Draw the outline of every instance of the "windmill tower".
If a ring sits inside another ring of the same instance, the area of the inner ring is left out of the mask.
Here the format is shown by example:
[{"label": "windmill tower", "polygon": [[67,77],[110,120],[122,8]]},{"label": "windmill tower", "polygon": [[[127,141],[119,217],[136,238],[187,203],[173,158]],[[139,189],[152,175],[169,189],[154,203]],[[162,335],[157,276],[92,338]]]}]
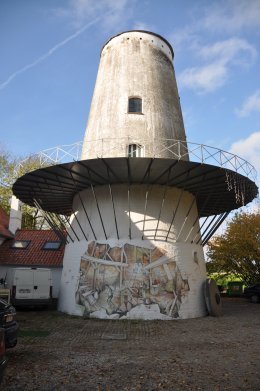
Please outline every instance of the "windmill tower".
[{"label": "windmill tower", "polygon": [[[254,169],[244,160],[222,151],[187,142],[172,61],[173,53],[172,47],[162,36],[146,31],[128,31],[113,37],[102,48],[99,69],[80,161],[53,166],[30,173],[19,179],[14,186],[14,192],[22,201],[41,208],[61,239],[67,230],[66,246],[59,302],[59,310],[72,314],[111,319],[121,318],[166,319],[199,317],[206,314],[205,301],[202,288],[206,275],[203,247],[230,211],[250,202],[257,194],[257,187],[250,177]],[[59,216],[57,226],[53,213],[65,215],[67,225]],[[200,228],[199,218],[205,218]],[[207,164],[213,160],[219,165]]]},{"label": "windmill tower", "polygon": [[[162,138],[167,147],[167,139],[186,140],[184,127],[177,86],[172,62],[173,58],[173,50],[171,46],[164,38],[153,33],[138,31],[130,31],[118,35],[110,39],[102,48],[99,69],[94,92],[83,146],[82,159],[96,158],[99,154],[105,157],[115,157],[129,155],[139,157],[153,157],[157,141]],[[172,157],[172,153],[165,148],[161,153],[162,158]],[[137,140],[143,140],[143,144],[138,144]]]}]

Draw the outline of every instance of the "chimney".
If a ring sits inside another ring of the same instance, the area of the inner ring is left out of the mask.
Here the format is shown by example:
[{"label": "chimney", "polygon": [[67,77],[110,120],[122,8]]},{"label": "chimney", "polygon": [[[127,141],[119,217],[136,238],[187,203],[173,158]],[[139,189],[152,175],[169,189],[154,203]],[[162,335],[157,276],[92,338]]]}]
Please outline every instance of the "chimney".
[{"label": "chimney", "polygon": [[13,195],[11,199],[11,206],[9,224],[9,231],[13,234],[15,234],[18,229],[21,229],[22,217],[22,212],[21,210],[22,202],[17,198]]}]

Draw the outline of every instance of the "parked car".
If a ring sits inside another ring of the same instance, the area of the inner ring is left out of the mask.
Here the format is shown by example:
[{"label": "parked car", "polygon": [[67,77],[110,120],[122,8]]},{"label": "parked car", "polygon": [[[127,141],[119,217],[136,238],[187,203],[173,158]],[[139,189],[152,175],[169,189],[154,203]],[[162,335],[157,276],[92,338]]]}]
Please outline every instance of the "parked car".
[{"label": "parked car", "polygon": [[18,324],[16,320],[16,311],[14,307],[10,304],[8,304],[5,300],[1,299],[0,300],[0,327],[4,329],[5,333],[5,347],[8,348],[14,347],[17,343]]},{"label": "parked car", "polygon": [[260,302],[260,283],[255,284],[244,289],[244,296],[249,299],[254,303]]},{"label": "parked car", "polygon": [[4,372],[7,362],[7,360],[5,354],[5,330],[2,328],[0,328],[0,382],[1,384]]}]

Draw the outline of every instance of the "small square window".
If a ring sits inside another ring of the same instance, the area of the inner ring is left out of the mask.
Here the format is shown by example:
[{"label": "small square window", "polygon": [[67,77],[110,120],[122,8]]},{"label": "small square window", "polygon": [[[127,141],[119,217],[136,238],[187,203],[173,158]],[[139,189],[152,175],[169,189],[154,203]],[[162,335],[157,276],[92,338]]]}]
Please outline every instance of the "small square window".
[{"label": "small square window", "polygon": [[30,242],[31,241],[23,240],[17,240],[12,244],[11,248],[16,249],[25,249],[29,246]]},{"label": "small square window", "polygon": [[140,98],[132,97],[134,98],[129,98],[128,103],[128,113],[137,113],[141,114],[142,112],[142,99]]},{"label": "small square window", "polygon": [[46,241],[43,246],[42,249],[47,250],[58,250],[60,247],[61,246],[61,242],[59,241]]}]

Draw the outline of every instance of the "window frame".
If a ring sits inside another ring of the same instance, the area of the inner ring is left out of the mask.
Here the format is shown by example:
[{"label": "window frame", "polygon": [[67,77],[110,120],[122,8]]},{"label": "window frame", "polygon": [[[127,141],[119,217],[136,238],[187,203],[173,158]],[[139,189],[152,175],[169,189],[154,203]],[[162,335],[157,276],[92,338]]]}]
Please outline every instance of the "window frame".
[{"label": "window frame", "polygon": [[[60,250],[62,243],[61,241],[46,240],[43,245],[41,249],[45,251],[56,251]],[[55,248],[48,248],[44,247],[49,243],[55,244],[59,244],[59,246]]]},{"label": "window frame", "polygon": [[[31,240],[14,240],[14,241],[10,247],[11,247],[11,249],[19,250],[23,250],[27,249],[31,242]],[[25,243],[25,246],[19,247],[16,246],[16,243]]]},{"label": "window frame", "polygon": [[[143,115],[143,99],[141,97],[137,96],[132,96],[128,97],[128,105],[127,110],[128,114],[138,114]],[[138,110],[130,110],[130,104],[131,100],[133,103],[133,109],[135,109],[135,105],[137,106]]]},{"label": "window frame", "polygon": [[[144,146],[143,146],[140,144],[137,143],[127,144],[127,157],[144,157]],[[133,148],[136,147],[135,149]]]}]

